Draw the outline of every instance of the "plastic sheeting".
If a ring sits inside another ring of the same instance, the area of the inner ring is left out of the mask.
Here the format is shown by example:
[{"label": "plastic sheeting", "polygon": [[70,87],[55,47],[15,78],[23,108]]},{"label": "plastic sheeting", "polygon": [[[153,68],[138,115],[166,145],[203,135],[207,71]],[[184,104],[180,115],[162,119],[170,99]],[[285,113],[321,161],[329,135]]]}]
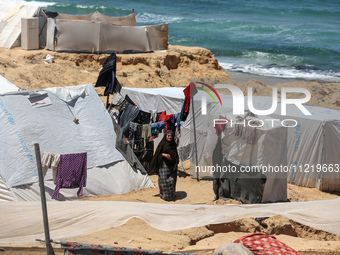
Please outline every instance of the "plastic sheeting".
[{"label": "plastic sheeting", "polygon": [[19,89],[18,87],[10,82],[2,76],[0,74],[0,94],[11,92],[18,91]]},{"label": "plastic sheeting", "polygon": [[[340,235],[340,222],[338,218],[338,210],[340,206],[340,198],[332,200],[268,204],[254,205],[190,205],[168,204],[138,203],[128,202],[94,201],[48,202],[47,206],[50,231],[50,235],[53,240],[66,240],[72,237],[86,235],[98,231],[120,226],[130,219],[135,217],[143,220],[153,227],[165,231],[172,231],[214,224],[225,223],[244,218],[267,217],[281,215],[302,224],[338,235]],[[0,245],[34,243],[36,238],[44,239],[44,229],[40,202],[15,202],[11,203],[1,202],[0,207]]]},{"label": "plastic sheeting", "polygon": [[54,20],[49,18],[47,22],[47,49],[62,52],[78,52],[101,53],[106,53],[130,51],[145,52],[161,50],[167,49],[168,45],[168,24],[164,24],[149,26],[118,26],[106,22],[100,21],[72,20],[58,19]]}]

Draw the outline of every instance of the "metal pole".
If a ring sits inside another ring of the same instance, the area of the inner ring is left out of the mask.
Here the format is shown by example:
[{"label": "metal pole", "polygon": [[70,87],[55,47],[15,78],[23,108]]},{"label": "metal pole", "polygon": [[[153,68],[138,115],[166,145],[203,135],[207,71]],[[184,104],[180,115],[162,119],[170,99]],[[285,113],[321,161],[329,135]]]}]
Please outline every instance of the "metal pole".
[{"label": "metal pole", "polygon": [[45,239],[47,251],[47,255],[53,255],[55,254],[53,249],[51,243],[49,232],[48,218],[47,211],[46,200],[44,186],[44,181],[42,169],[42,168],[39,145],[38,143],[34,144],[36,157],[38,171],[39,181],[41,199],[43,218],[44,225]]},{"label": "metal pole", "polygon": [[106,109],[108,109],[109,102],[109,98],[110,94],[107,95]]},{"label": "metal pole", "polygon": [[[195,119],[194,102],[194,97],[192,93],[191,97],[192,109],[193,121],[194,137],[195,153],[195,160],[196,166],[198,166],[198,162],[197,147],[196,132],[195,123]],[[197,181],[199,181],[199,172],[197,172]]]}]

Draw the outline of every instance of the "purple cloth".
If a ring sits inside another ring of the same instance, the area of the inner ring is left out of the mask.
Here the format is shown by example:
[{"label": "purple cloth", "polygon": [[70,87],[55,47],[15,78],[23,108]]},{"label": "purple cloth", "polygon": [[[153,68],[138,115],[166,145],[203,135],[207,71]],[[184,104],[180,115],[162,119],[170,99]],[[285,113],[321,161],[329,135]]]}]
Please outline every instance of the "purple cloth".
[{"label": "purple cloth", "polygon": [[52,195],[53,200],[59,198],[59,192],[60,188],[79,188],[77,193],[78,197],[83,195],[83,187],[86,187],[87,171],[87,153],[66,154],[60,155],[60,159],[56,181],[56,186]]}]

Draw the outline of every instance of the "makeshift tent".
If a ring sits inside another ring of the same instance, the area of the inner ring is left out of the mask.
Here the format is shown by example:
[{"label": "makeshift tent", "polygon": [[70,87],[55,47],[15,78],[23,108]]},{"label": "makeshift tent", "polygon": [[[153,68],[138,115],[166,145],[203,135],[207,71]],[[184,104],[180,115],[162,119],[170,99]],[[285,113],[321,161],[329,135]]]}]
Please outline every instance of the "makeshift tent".
[{"label": "makeshift tent", "polygon": [[163,24],[148,26],[119,26],[102,21],[73,20],[61,19],[54,19],[48,18],[47,25],[47,42],[46,49],[61,52],[77,52],[100,53],[111,53],[116,52],[123,53],[127,51],[130,52],[147,52],[167,49],[168,43],[168,24]]},{"label": "makeshift tent", "polygon": [[[286,145],[285,141],[286,137],[286,129],[278,126],[271,127],[267,125],[259,129],[256,134],[256,140],[254,144],[247,144],[243,139],[236,137],[232,134],[232,129],[228,129],[223,148],[225,157],[234,164],[249,166],[286,164]],[[196,126],[196,134],[198,166],[213,166],[212,153],[217,143],[217,137],[215,129],[213,126],[213,120],[232,112],[231,107],[230,96],[221,95],[223,107],[218,104],[216,107],[212,101],[208,103],[209,115],[201,115],[201,97],[204,92],[200,91],[195,95],[194,103]],[[165,111],[169,114],[174,114],[180,112],[184,97],[183,92],[183,88],[161,88],[153,89],[131,88],[122,87],[121,93],[123,96],[128,95],[135,104],[144,111],[154,110],[161,111]],[[286,175],[278,174],[267,174],[267,181],[264,190],[262,202],[268,202],[285,201],[287,198],[287,186]],[[179,150],[183,147],[194,144],[191,109],[188,118],[183,124],[181,128],[181,136],[179,144]],[[199,178],[212,178],[213,173],[202,168],[199,168]],[[196,168],[191,163],[191,174],[192,178],[197,178],[197,173]],[[263,102],[262,98],[258,98],[258,103]],[[196,162],[193,158],[191,162]]]},{"label": "makeshift tent", "polygon": [[[92,85],[77,86],[61,88],[52,88],[36,91],[23,91],[0,95],[0,141],[2,145],[0,153],[0,200],[40,200],[37,171],[34,149],[34,144],[39,143],[41,152],[47,152],[59,154],[66,154],[87,152],[87,184],[84,190],[84,196],[97,196],[113,194],[121,194],[137,189],[152,187],[153,185],[143,168],[137,169],[130,165],[115,147],[117,138],[111,118]],[[45,176],[45,188],[47,200],[51,200],[51,195],[55,187],[50,169]],[[60,189],[60,200],[71,200],[77,198],[77,189]]]},{"label": "makeshift tent", "polygon": [[[324,108],[306,105],[304,106],[313,114],[310,116],[305,116],[294,106],[288,106],[287,111],[287,116],[281,116],[280,112],[281,106],[280,100],[278,100],[277,112],[267,117],[275,119],[296,119],[298,125],[294,128],[287,128],[287,133],[280,137],[280,142],[282,138],[287,140],[287,147],[283,148],[272,145],[271,139],[268,139],[267,148],[267,155],[273,156],[272,160],[278,164],[283,154],[286,158],[286,161],[280,161],[285,166],[295,165],[304,167],[307,163],[310,166],[309,171],[296,172],[291,169],[287,177],[289,182],[302,186],[309,187],[314,187],[326,191],[340,191],[340,173],[335,171],[337,166],[340,165],[340,158],[338,154],[340,141],[340,112]],[[212,124],[212,118],[219,118],[221,114],[228,118],[225,114],[229,115],[232,114],[232,96],[221,95],[223,106],[219,104],[215,105],[212,100],[208,100],[207,106],[209,114],[204,117],[199,117],[201,114],[201,97],[203,92],[200,91],[195,97],[198,101],[195,100],[196,124],[196,128],[199,132],[197,138],[198,152],[198,157],[201,165],[207,165],[211,164],[211,153],[215,146],[215,142],[210,141],[212,129],[207,127],[207,123]],[[166,111],[170,114],[180,112],[184,97],[183,88],[164,88],[154,89],[128,88],[124,87],[121,92],[122,96],[128,94],[131,99],[142,109],[146,111],[151,110]],[[238,155],[238,150],[229,150],[229,156],[235,164],[258,165],[259,161],[256,162],[256,158],[251,158],[242,152],[250,152],[243,146],[242,149]],[[192,121],[192,116],[190,112],[188,118],[183,125],[179,147],[184,147],[191,143],[190,136],[190,125]],[[255,96],[253,101],[255,109],[269,109],[272,104],[272,98],[268,97],[259,97]],[[317,167],[324,166],[329,170],[319,172],[310,170],[313,165],[315,170]],[[238,139],[234,141],[237,149],[236,144],[243,141]],[[230,152],[235,152],[236,158]],[[265,141],[260,138],[259,141]],[[259,134],[262,132],[257,130]],[[245,108],[247,111],[247,104]],[[280,129],[273,129],[273,131]]]},{"label": "makeshift tent", "polygon": [[19,89],[19,88],[10,82],[2,76],[0,74],[0,94],[6,93],[9,92],[18,91]]},{"label": "makeshift tent", "polygon": [[22,45],[21,44],[21,19],[26,18],[39,17],[39,46],[46,46],[46,17],[42,10],[39,6],[33,6],[17,4],[9,2],[3,2],[0,6],[0,47],[5,47],[10,48]]},{"label": "makeshift tent", "polygon": [[[279,102],[277,111],[270,116],[279,119],[292,119],[296,120],[298,124],[293,128],[288,128],[287,144],[288,150],[287,157],[287,161],[292,168],[288,176],[288,181],[293,184],[306,187],[317,188],[324,191],[340,191],[340,111],[319,107],[307,105],[305,107],[312,115],[305,115],[293,105],[287,105],[287,115],[283,117],[280,113],[281,106]],[[292,170],[297,168],[297,171]]]},{"label": "makeshift tent", "polygon": [[164,24],[149,26],[137,26],[134,12],[128,16],[118,17],[109,17],[97,12],[87,15],[70,15],[46,11],[45,12],[48,18],[47,25],[47,49],[55,51],[68,52],[90,52],[95,53],[132,52],[146,52],[167,49],[168,41],[168,24]]}]

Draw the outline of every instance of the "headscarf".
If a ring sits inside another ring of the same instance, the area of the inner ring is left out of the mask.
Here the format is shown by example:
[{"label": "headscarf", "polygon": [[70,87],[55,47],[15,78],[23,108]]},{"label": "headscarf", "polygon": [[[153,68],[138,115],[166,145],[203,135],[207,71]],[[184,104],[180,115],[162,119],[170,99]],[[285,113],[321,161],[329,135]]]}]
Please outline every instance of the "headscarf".
[{"label": "headscarf", "polygon": [[[170,130],[169,130],[167,131],[166,131],[161,141],[158,145],[151,162],[150,166],[151,172],[149,173],[158,173],[159,168],[162,160],[164,161],[167,166],[172,167],[178,164],[179,163],[179,159],[177,151],[177,147],[176,143],[174,139],[174,132]],[[171,155],[171,159],[169,160],[164,157],[162,157],[162,153],[166,153]],[[173,138],[171,141],[166,140],[166,135],[171,134]]]}]

